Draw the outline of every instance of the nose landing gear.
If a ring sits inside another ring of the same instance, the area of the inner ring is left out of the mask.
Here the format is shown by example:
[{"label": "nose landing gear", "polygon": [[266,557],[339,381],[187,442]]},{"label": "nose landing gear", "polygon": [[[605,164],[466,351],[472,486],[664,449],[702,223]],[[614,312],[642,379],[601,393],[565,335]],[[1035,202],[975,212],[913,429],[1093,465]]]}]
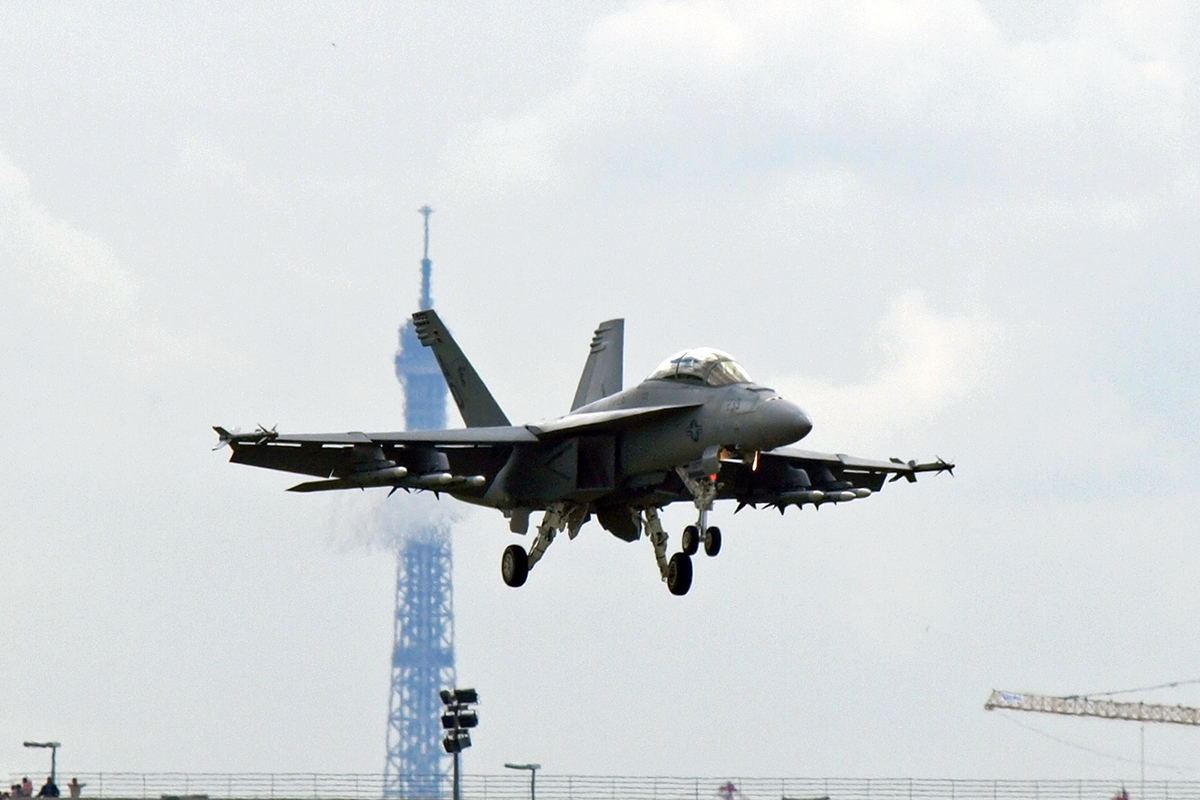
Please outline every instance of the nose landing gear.
[{"label": "nose landing gear", "polygon": [[705,554],[710,557],[714,557],[720,552],[722,541],[721,532],[719,528],[715,526],[711,526],[705,530],[703,537],[703,545]]}]

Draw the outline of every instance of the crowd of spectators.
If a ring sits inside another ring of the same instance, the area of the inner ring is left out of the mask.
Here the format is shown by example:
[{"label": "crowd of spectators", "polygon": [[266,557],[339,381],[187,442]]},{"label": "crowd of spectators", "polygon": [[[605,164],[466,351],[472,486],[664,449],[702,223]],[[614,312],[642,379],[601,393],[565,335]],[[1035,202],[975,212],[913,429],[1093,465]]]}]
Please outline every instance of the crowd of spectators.
[{"label": "crowd of spectators", "polygon": [[[33,785],[27,776],[22,779],[21,783],[11,785],[9,790],[0,792],[0,800],[16,800],[20,798],[31,798],[35,796],[33,792]],[[37,793],[35,797],[44,798],[60,798],[60,791],[52,776],[47,778],[45,783]],[[79,783],[77,778],[73,778],[67,786],[70,798],[81,798],[81,790],[86,784]]]}]

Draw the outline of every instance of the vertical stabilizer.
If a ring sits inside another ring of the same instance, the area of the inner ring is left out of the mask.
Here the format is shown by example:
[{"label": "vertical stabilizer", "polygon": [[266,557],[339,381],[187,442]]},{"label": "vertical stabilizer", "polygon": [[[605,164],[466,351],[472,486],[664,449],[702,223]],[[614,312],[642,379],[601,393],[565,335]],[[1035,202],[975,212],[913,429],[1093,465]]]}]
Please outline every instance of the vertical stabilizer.
[{"label": "vertical stabilizer", "polygon": [[592,340],[588,357],[571,407],[572,411],[582,406],[621,391],[623,380],[623,347],[624,319],[615,319],[603,322],[599,325]]},{"label": "vertical stabilizer", "polygon": [[508,426],[510,422],[435,312],[430,309],[414,313],[412,317],[418,339],[422,345],[431,348],[466,426],[473,427]]}]

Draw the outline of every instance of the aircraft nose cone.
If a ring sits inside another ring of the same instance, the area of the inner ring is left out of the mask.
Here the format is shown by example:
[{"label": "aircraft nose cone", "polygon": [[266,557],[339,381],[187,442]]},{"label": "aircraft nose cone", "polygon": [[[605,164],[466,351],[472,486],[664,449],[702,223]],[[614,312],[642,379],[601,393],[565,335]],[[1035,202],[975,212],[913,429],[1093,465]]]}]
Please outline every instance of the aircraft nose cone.
[{"label": "aircraft nose cone", "polygon": [[778,444],[774,446],[792,443],[801,439],[812,430],[812,422],[802,409],[790,401],[781,398],[777,398],[763,404],[762,411],[768,418],[768,424],[773,434],[778,437]]},{"label": "aircraft nose cone", "polygon": [[791,441],[798,441],[807,435],[812,430],[812,422],[805,412],[797,405],[786,400],[781,400],[780,403],[785,404],[789,412],[789,424],[790,422],[789,435],[794,437]]}]

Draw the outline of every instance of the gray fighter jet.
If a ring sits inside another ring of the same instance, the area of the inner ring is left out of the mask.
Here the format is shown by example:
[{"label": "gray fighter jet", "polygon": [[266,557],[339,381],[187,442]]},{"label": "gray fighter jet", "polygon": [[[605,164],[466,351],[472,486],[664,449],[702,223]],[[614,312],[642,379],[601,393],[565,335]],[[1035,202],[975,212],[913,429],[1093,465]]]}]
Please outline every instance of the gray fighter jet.
[{"label": "gray fighter jet", "polygon": [[[951,471],[955,465],[940,459],[926,463],[864,459],[785,447],[809,433],[813,424],[799,407],[754,381],[730,355],[711,348],[695,348],[672,355],[638,386],[622,391],[624,320],[605,321],[596,330],[571,409],[565,416],[519,427],[511,424],[433,310],[412,315],[420,342],[432,349],[467,428],[381,433],[286,435],[261,427],[253,433],[232,433],[218,426],[219,446],[230,445],[234,462],[318,477],[290,488],[298,492],[374,487],[446,493],[462,501],[502,510],[513,533],[527,534],[531,512],[544,511],[530,550],[511,544],[501,556],[501,575],[508,586],[518,587],[564,528],[572,539],[592,516],[615,537],[632,543],[645,533],[652,544],[658,568],[671,593],[685,595],[692,582],[692,557],[701,549],[715,557],[721,548],[721,530],[706,523],[715,500],[732,499],[742,508],[834,505],[868,497],[890,480],[916,481],[917,473]],[[668,536],[658,518],[659,509],[677,501],[694,502],[699,520],[682,531],[681,550],[668,557]]]}]

